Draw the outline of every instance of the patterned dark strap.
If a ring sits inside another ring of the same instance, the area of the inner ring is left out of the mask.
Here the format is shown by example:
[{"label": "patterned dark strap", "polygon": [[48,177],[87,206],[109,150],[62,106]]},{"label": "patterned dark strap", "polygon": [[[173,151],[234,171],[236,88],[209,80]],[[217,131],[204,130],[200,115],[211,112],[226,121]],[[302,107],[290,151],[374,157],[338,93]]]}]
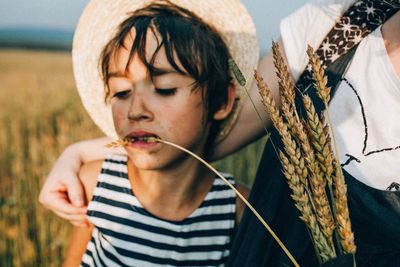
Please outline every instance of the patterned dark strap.
[{"label": "patterned dark strap", "polygon": [[[334,26],[325,38],[316,52],[320,59],[324,69],[359,43],[362,39],[381,25],[400,9],[399,6],[392,5],[382,0],[359,0],[354,3],[342,16],[338,22]],[[308,66],[301,76],[297,83],[297,87],[303,92],[312,82],[310,70]]]}]

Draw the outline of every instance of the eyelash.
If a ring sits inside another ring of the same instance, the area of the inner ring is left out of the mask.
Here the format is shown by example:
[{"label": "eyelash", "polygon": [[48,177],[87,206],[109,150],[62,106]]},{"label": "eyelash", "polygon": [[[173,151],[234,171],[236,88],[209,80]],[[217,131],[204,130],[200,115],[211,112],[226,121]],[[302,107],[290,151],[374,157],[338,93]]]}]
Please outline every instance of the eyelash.
[{"label": "eyelash", "polygon": [[155,88],[156,93],[162,96],[171,96],[176,94],[177,90],[176,88],[164,88],[166,89]]},{"label": "eyelash", "polygon": [[114,94],[113,97],[117,98],[118,99],[126,99],[128,96],[130,92],[130,90],[124,90],[126,91],[121,91]]},{"label": "eyelash", "polygon": [[[175,88],[167,88],[165,89],[155,88],[156,93],[162,96],[171,96],[176,94],[177,89]],[[122,100],[127,98],[130,92],[130,90],[124,90],[126,91],[121,91],[114,94],[115,95],[111,96]]]}]

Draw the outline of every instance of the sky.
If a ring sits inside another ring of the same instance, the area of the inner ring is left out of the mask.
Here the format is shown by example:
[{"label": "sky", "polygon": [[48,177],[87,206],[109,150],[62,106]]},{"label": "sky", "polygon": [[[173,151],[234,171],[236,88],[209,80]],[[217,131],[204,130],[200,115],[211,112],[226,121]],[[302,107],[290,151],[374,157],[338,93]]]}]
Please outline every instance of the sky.
[{"label": "sky", "polygon": [[[11,27],[24,27],[47,28],[69,30],[73,30],[85,5],[88,3],[88,0],[0,0],[0,28]],[[306,2],[306,0],[242,0],[242,3],[247,7],[255,22],[259,38],[261,49],[263,51],[270,47],[271,41],[279,36],[279,21],[300,6]],[[113,1],[111,0],[103,0],[106,1]]]}]

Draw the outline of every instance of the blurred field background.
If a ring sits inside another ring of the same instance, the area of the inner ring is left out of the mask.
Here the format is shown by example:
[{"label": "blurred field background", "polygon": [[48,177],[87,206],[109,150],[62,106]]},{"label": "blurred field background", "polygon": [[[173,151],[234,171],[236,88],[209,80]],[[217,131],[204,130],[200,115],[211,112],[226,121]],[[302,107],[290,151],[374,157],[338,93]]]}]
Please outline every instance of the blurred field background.
[{"label": "blurred field background", "polygon": [[[91,121],[82,106],[74,86],[70,53],[20,50],[0,50],[0,240],[0,266],[61,266],[63,251],[68,238],[70,227],[69,223],[63,221],[39,205],[37,200],[41,185],[57,157],[66,146],[79,140],[101,136],[100,132]],[[218,168],[232,173],[242,182],[251,185],[263,146],[261,141],[215,164]]]}]

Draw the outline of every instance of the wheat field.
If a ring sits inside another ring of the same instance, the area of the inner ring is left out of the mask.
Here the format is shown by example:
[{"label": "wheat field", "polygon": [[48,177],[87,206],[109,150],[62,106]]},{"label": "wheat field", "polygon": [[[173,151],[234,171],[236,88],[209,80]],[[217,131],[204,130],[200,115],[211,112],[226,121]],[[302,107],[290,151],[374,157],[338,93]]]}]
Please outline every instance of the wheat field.
[{"label": "wheat field", "polygon": [[[66,146],[80,140],[102,136],[101,133],[91,121],[82,106],[74,85],[70,52],[29,51],[19,50],[0,50],[0,212],[0,266],[60,266],[65,245],[68,239],[70,225],[43,208],[37,201],[40,188],[53,163]],[[233,173],[238,180],[251,185],[263,144],[259,142],[215,164],[219,169]]]}]

